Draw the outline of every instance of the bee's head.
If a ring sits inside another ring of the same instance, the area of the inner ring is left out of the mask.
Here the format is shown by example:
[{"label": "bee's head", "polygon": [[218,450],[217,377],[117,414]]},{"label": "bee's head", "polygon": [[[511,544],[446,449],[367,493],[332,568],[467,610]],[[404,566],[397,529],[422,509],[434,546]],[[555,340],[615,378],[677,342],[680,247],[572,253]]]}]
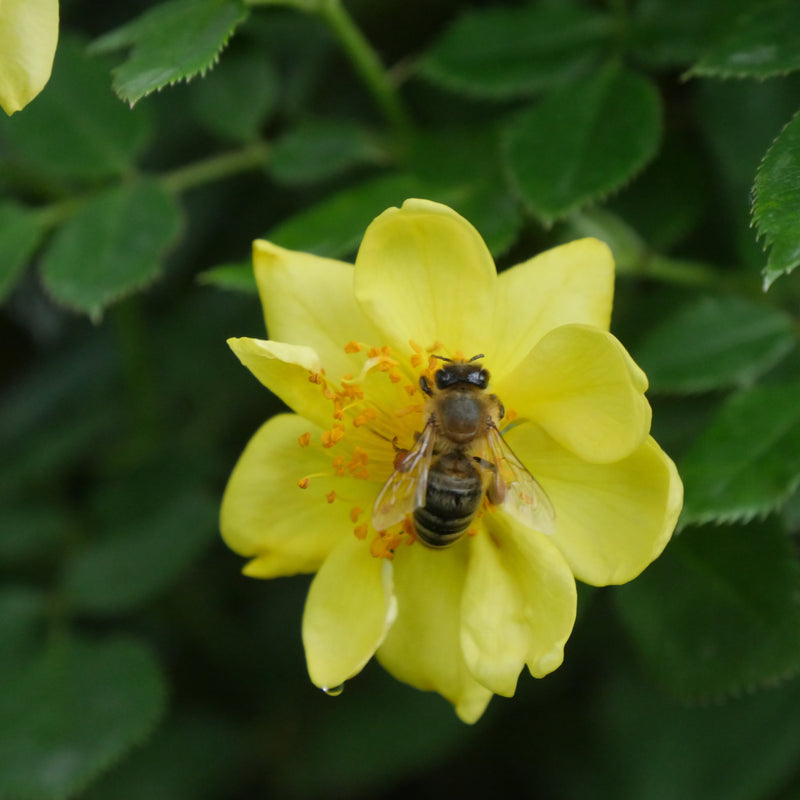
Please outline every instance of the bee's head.
[{"label": "bee's head", "polygon": [[[482,353],[466,361],[460,360],[453,360],[440,356],[432,356],[445,362],[444,366],[435,372],[434,377],[435,385],[438,390],[443,390],[460,385],[477,388],[482,390],[488,387],[490,377],[489,372],[475,361],[484,357]],[[420,385],[423,391],[428,395],[432,394],[430,386],[425,376],[421,376]]]}]

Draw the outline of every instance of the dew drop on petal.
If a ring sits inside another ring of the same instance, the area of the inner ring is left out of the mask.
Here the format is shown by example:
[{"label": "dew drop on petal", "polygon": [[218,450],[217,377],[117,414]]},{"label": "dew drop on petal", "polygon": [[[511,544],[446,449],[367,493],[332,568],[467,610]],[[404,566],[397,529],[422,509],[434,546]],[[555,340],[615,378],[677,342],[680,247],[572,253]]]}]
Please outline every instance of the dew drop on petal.
[{"label": "dew drop on petal", "polygon": [[323,692],[329,696],[334,697],[341,695],[344,689],[344,683],[331,687],[321,687]]}]

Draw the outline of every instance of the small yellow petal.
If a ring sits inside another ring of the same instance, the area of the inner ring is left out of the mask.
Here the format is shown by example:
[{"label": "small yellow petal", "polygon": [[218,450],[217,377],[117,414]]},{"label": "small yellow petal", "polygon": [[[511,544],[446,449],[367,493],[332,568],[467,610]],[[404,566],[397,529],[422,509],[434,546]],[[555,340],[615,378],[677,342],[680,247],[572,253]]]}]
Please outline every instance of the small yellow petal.
[{"label": "small yellow petal", "polygon": [[609,247],[596,239],[586,238],[553,248],[499,274],[494,330],[496,342],[491,350],[492,368],[496,376],[504,375],[514,369],[546,333],[559,326],[572,323],[584,324],[608,330],[610,322],[614,288],[614,261]]},{"label": "small yellow petal", "polygon": [[377,217],[367,229],[356,260],[355,289],[356,297],[364,312],[383,334],[384,340],[400,354],[411,355],[411,340],[425,349],[440,345],[450,349],[449,356],[459,347],[468,358],[478,353],[487,340],[487,326],[491,326],[494,309],[494,296],[497,278],[493,260],[481,237],[471,224],[446,206],[422,200],[407,200],[400,209],[392,208]]},{"label": "small yellow petal", "polygon": [[310,347],[247,338],[230,338],[228,344],[244,366],[250,370],[258,380],[296,412],[324,428],[329,426],[331,418],[331,403],[324,396],[318,384],[311,381],[310,376],[319,375],[322,367],[318,354]]},{"label": "small yellow petal", "polygon": [[321,688],[338,687],[363,669],[385,636],[396,616],[396,603],[392,588],[392,564],[386,560],[373,558],[366,543],[353,536],[342,542],[325,561],[311,584],[305,607],[302,633],[309,674],[313,683]]},{"label": "small yellow petal", "polygon": [[363,314],[354,297],[353,288],[353,265],[339,261],[287,250],[265,241],[257,240],[253,247],[254,270],[270,337],[274,340],[308,346],[315,350],[330,376],[338,380],[344,374],[353,369],[354,360],[344,351],[348,342],[379,344],[378,334]]},{"label": "small yellow petal", "polygon": [[556,531],[551,538],[567,560],[574,575],[583,582],[599,586],[624,583],[636,577],[662,552],[673,533],[682,504],[682,485],[674,464],[650,436],[633,453],[618,462],[607,464],[587,463],[559,445],[534,425],[521,425],[509,432],[508,439],[514,450],[542,485],[556,509]]},{"label": "small yellow petal", "polygon": [[651,408],[643,393],[647,387],[646,378],[621,345],[611,334],[599,329],[581,325],[564,325],[549,332],[518,367],[497,384],[497,391],[505,404],[542,427],[561,444],[585,460],[599,462],[615,462],[635,450],[648,434],[651,422]]},{"label": "small yellow petal", "polygon": [[0,4],[0,106],[10,115],[26,106],[42,89],[50,77],[58,36],[59,12],[57,0],[3,0]]},{"label": "small yellow petal", "polygon": [[500,695],[513,696],[520,671],[526,663],[535,677],[542,677],[557,668],[563,660],[563,649],[574,625],[577,598],[574,578],[564,558],[548,536],[526,529],[500,512],[484,515],[485,530],[479,532],[470,542],[470,557],[462,605],[463,615],[462,644],[467,664],[472,674],[485,686]]},{"label": "small yellow petal", "polygon": [[[299,446],[298,439],[309,430],[318,438],[320,430],[299,416],[286,414],[273,417],[260,428],[247,445],[231,475],[222,502],[220,524],[223,538],[231,549],[252,559],[244,572],[253,577],[266,578],[314,571],[342,540],[352,538],[353,525],[349,517],[350,503],[327,503],[327,496],[333,486],[355,499],[365,493],[361,506],[370,501],[370,485],[362,481],[333,476],[329,452],[317,448]],[[298,480],[307,475],[319,476],[321,472],[329,477],[311,477],[306,490],[299,487]]]},{"label": "small yellow petal", "polygon": [[378,661],[395,677],[420,689],[437,691],[453,704],[462,720],[471,723],[480,718],[493,694],[471,675],[464,660],[461,645],[461,598],[466,572],[467,542],[463,539],[447,551],[436,552],[417,544],[399,547],[394,558],[395,589],[398,602],[398,616],[377,654]]}]

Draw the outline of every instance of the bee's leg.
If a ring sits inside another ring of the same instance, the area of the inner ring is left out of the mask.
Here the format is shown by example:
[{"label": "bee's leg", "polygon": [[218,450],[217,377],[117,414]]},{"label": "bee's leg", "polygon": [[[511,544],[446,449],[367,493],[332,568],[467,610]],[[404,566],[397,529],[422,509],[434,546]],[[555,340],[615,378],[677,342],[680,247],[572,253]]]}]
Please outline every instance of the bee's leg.
[{"label": "bee's leg", "polygon": [[494,463],[478,456],[473,456],[473,460],[482,468],[491,473],[491,479],[486,491],[487,497],[492,504],[497,505],[501,504],[504,500],[506,495],[506,487],[501,478],[499,471]]}]

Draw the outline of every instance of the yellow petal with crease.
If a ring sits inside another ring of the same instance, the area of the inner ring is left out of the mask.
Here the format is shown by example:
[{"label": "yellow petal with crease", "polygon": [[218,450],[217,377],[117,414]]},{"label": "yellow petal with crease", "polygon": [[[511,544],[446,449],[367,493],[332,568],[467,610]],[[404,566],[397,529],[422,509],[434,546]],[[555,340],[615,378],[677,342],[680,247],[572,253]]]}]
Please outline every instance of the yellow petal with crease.
[{"label": "yellow petal with crease", "polygon": [[309,674],[313,683],[321,688],[337,687],[362,670],[383,639],[396,614],[396,603],[392,589],[392,566],[390,562],[372,557],[367,543],[352,536],[342,542],[325,561],[311,584],[304,611],[302,633]]},{"label": "yellow petal with crease", "polygon": [[414,341],[424,348],[436,347],[442,354],[451,355],[459,347],[467,357],[477,354],[489,339],[493,315],[496,272],[492,258],[481,237],[471,224],[446,206],[424,200],[407,200],[400,209],[389,209],[375,219],[366,232],[356,260],[355,295],[364,312],[384,335],[385,341],[402,354],[411,352],[409,342]]},{"label": "yellow petal with crease", "polygon": [[0,106],[10,115],[26,106],[44,87],[50,76],[58,38],[59,12],[57,0],[1,0],[0,5]]},{"label": "yellow petal with crease", "polygon": [[651,421],[651,408],[643,393],[647,387],[647,379],[617,340],[609,332],[583,325],[565,325],[553,330],[544,337],[517,369],[497,383],[496,390],[506,405],[542,427],[561,444],[585,460],[599,462],[613,462],[625,457],[639,446],[649,432]]},{"label": "yellow petal with crease", "polygon": [[535,426],[522,424],[509,432],[507,437],[511,446],[544,488],[556,510],[556,530],[552,537],[553,542],[562,552],[575,576],[584,582],[598,586],[624,583],[634,578],[662,552],[672,534],[682,506],[683,487],[674,464],[650,436],[629,456],[615,463],[603,464],[585,462],[558,444]]},{"label": "yellow petal with crease", "polygon": [[535,677],[542,677],[561,665],[565,645],[574,624],[577,598],[574,578],[564,558],[548,536],[526,529],[501,513],[484,514],[483,521],[487,529],[479,532],[470,542],[470,556],[462,604],[463,617],[462,644],[468,669],[483,685],[497,694],[511,697],[514,693],[520,671],[526,663]]},{"label": "yellow petal with crease", "polygon": [[550,329],[571,323],[581,323],[609,330],[614,290],[614,262],[610,249],[597,239],[586,238],[553,248],[499,274],[494,330],[495,344],[491,352],[492,370],[499,376],[511,372]]},{"label": "yellow petal with crease", "polygon": [[354,266],[343,262],[288,250],[258,239],[253,246],[254,270],[270,339],[309,346],[316,351],[329,376],[337,380],[345,373],[359,371],[353,356],[344,352],[345,345],[352,341],[375,346],[382,344],[375,329],[362,313],[353,293]]},{"label": "yellow petal with crease", "polygon": [[324,428],[331,424],[331,404],[323,395],[319,385],[309,380],[310,374],[320,372],[322,365],[316,352],[309,347],[248,338],[230,338],[228,344],[244,366],[250,370],[258,380],[294,411]]},{"label": "yellow petal with crease", "polygon": [[447,551],[435,552],[417,543],[398,548],[394,561],[395,589],[398,603],[398,616],[377,654],[377,658],[387,670],[397,678],[419,689],[437,691],[454,705],[459,718],[471,724],[480,717],[492,696],[491,691],[478,683],[470,673],[464,660],[461,647],[461,597],[465,579],[467,556],[467,542],[463,539]]},{"label": "yellow petal with crease", "polygon": [[[374,493],[374,486],[358,480],[333,477],[329,452],[311,447],[299,447],[298,438],[305,432],[319,432],[311,423],[296,415],[284,414],[272,418],[256,432],[240,457],[229,480],[222,502],[220,524],[223,538],[231,549],[252,559],[243,571],[250,576],[266,578],[314,571],[341,541],[353,536],[353,525],[349,515],[350,505],[340,501],[327,502],[327,495],[333,487],[340,493],[345,493],[364,508],[368,508]],[[296,484],[303,476],[327,472],[327,477],[322,476],[311,479],[306,490]]]}]

